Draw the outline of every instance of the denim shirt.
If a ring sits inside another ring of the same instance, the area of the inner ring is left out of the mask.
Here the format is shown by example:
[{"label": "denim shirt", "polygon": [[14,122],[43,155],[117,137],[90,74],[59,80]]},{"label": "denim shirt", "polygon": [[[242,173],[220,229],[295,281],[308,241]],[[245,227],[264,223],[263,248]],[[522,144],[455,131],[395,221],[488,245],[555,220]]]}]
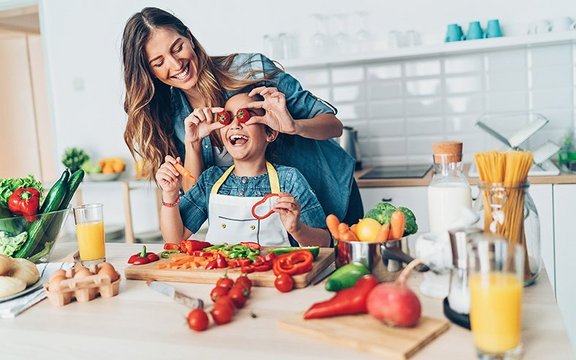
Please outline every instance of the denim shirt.
[{"label": "denim shirt", "polygon": [[[343,219],[347,211],[352,187],[355,162],[353,158],[347,153],[333,140],[316,140],[294,135],[281,134],[276,141],[269,146],[271,152],[277,155],[269,160],[278,164],[297,168],[304,176],[315,193],[326,214],[335,214],[338,218]],[[272,79],[256,83],[253,87],[264,85],[275,87],[285,95],[287,108],[294,119],[308,119],[323,113],[335,114],[336,109],[326,102],[318,98],[308,91],[303,89],[298,81],[288,73],[279,72]],[[175,129],[175,142],[181,158],[184,158],[184,119],[191,113],[192,109],[181,90],[172,88],[172,116]],[[263,70],[265,75],[278,68],[270,59],[260,54],[238,54],[234,60],[230,71],[238,73],[240,79],[251,70]],[[202,156],[205,168],[215,165],[215,154],[209,137],[205,137],[202,141]],[[225,101],[240,91],[223,91]],[[251,75],[252,78],[263,78],[262,72]]]},{"label": "denim shirt", "polygon": [[[297,200],[301,207],[300,220],[305,225],[316,228],[326,228],[326,216],[317,198],[304,177],[297,169],[284,166],[274,165],[278,175],[281,192],[288,192]],[[184,226],[195,234],[208,217],[209,201],[210,194],[213,186],[228,168],[214,166],[209,168],[201,174],[195,186],[183,195],[179,204],[179,209]],[[238,177],[232,172],[219,189],[218,194],[232,196],[261,197],[271,192],[270,180],[267,173],[252,177]],[[292,238],[291,243],[295,244]]]}]

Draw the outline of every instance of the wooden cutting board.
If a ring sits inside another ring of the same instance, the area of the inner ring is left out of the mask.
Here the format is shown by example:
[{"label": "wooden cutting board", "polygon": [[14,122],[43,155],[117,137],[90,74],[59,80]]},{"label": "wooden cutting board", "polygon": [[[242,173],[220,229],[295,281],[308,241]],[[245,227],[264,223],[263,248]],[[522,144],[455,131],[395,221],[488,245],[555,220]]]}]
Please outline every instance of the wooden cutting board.
[{"label": "wooden cutting board", "polygon": [[[169,259],[162,259],[156,262],[142,265],[130,265],[125,270],[126,279],[137,280],[150,280],[180,282],[203,283],[213,284],[227,271],[228,276],[235,278],[240,275],[240,268],[226,269],[215,269],[209,270],[201,269],[159,269],[158,264],[162,262],[169,262]],[[313,269],[307,273],[294,276],[295,288],[301,288],[306,287],[317,274],[334,262],[334,249],[330,248],[321,248],[318,256],[313,264]],[[254,272],[248,275],[252,281],[254,286],[273,287],[274,285],[275,276],[272,270],[264,272]]]},{"label": "wooden cutting board", "polygon": [[406,359],[410,357],[423,347],[448,329],[451,324],[446,320],[441,320],[423,316],[417,326],[413,328],[393,328],[385,325],[368,314],[362,315],[344,316],[321,319],[304,320],[302,315],[284,320],[278,323],[280,328],[298,333],[307,336],[312,336],[340,345],[349,347],[383,356],[387,359]]}]

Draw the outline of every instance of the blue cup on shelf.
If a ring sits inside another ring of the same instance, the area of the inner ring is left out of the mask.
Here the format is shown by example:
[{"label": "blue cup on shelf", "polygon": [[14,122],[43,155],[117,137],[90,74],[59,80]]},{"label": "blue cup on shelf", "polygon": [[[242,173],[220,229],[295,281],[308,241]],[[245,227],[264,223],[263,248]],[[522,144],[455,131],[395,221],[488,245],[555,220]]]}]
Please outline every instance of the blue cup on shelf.
[{"label": "blue cup on shelf", "polygon": [[486,28],[485,34],[485,38],[490,38],[501,37],[503,36],[501,28],[498,19],[493,19],[488,21]]},{"label": "blue cup on shelf", "polygon": [[447,28],[447,34],[446,32],[445,42],[451,42],[460,41],[465,39],[464,36],[462,29],[458,24],[449,24]]},{"label": "blue cup on shelf", "polygon": [[479,21],[473,21],[469,23],[466,35],[466,40],[471,40],[480,39],[484,38],[484,33],[481,26]]}]

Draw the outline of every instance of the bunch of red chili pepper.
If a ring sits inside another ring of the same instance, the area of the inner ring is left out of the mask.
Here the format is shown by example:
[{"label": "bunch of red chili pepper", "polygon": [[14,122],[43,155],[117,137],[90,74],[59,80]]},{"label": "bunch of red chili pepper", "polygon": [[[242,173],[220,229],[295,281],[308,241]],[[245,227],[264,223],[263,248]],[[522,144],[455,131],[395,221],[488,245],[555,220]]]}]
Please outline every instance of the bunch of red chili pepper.
[{"label": "bunch of red chili pepper", "polygon": [[[216,283],[210,294],[214,304],[210,314],[215,324],[222,325],[231,322],[236,311],[244,307],[251,292],[252,282],[244,273],[234,281],[226,275],[220,278]],[[209,319],[207,313],[202,309],[195,309],[190,312],[187,318],[189,327],[194,330],[199,331],[203,331],[207,329],[209,325]]]}]

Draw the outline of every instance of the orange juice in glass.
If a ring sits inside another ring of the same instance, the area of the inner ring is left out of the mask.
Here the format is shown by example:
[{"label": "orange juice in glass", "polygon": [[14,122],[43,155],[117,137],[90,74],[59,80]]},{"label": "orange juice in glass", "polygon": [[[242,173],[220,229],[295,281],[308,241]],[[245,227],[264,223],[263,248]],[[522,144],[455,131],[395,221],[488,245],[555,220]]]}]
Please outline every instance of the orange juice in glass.
[{"label": "orange juice in glass", "polygon": [[103,216],[103,208],[102,204],[88,204],[80,207],[74,208],[74,215],[76,227],[76,233],[78,244],[80,259],[83,265],[88,266],[97,263],[105,261],[105,242]]},{"label": "orange juice in glass", "polygon": [[521,318],[523,279],[523,259],[522,248],[502,239],[485,236],[476,238],[470,245],[469,253],[470,322],[475,345],[480,359],[519,359],[521,352]]}]

